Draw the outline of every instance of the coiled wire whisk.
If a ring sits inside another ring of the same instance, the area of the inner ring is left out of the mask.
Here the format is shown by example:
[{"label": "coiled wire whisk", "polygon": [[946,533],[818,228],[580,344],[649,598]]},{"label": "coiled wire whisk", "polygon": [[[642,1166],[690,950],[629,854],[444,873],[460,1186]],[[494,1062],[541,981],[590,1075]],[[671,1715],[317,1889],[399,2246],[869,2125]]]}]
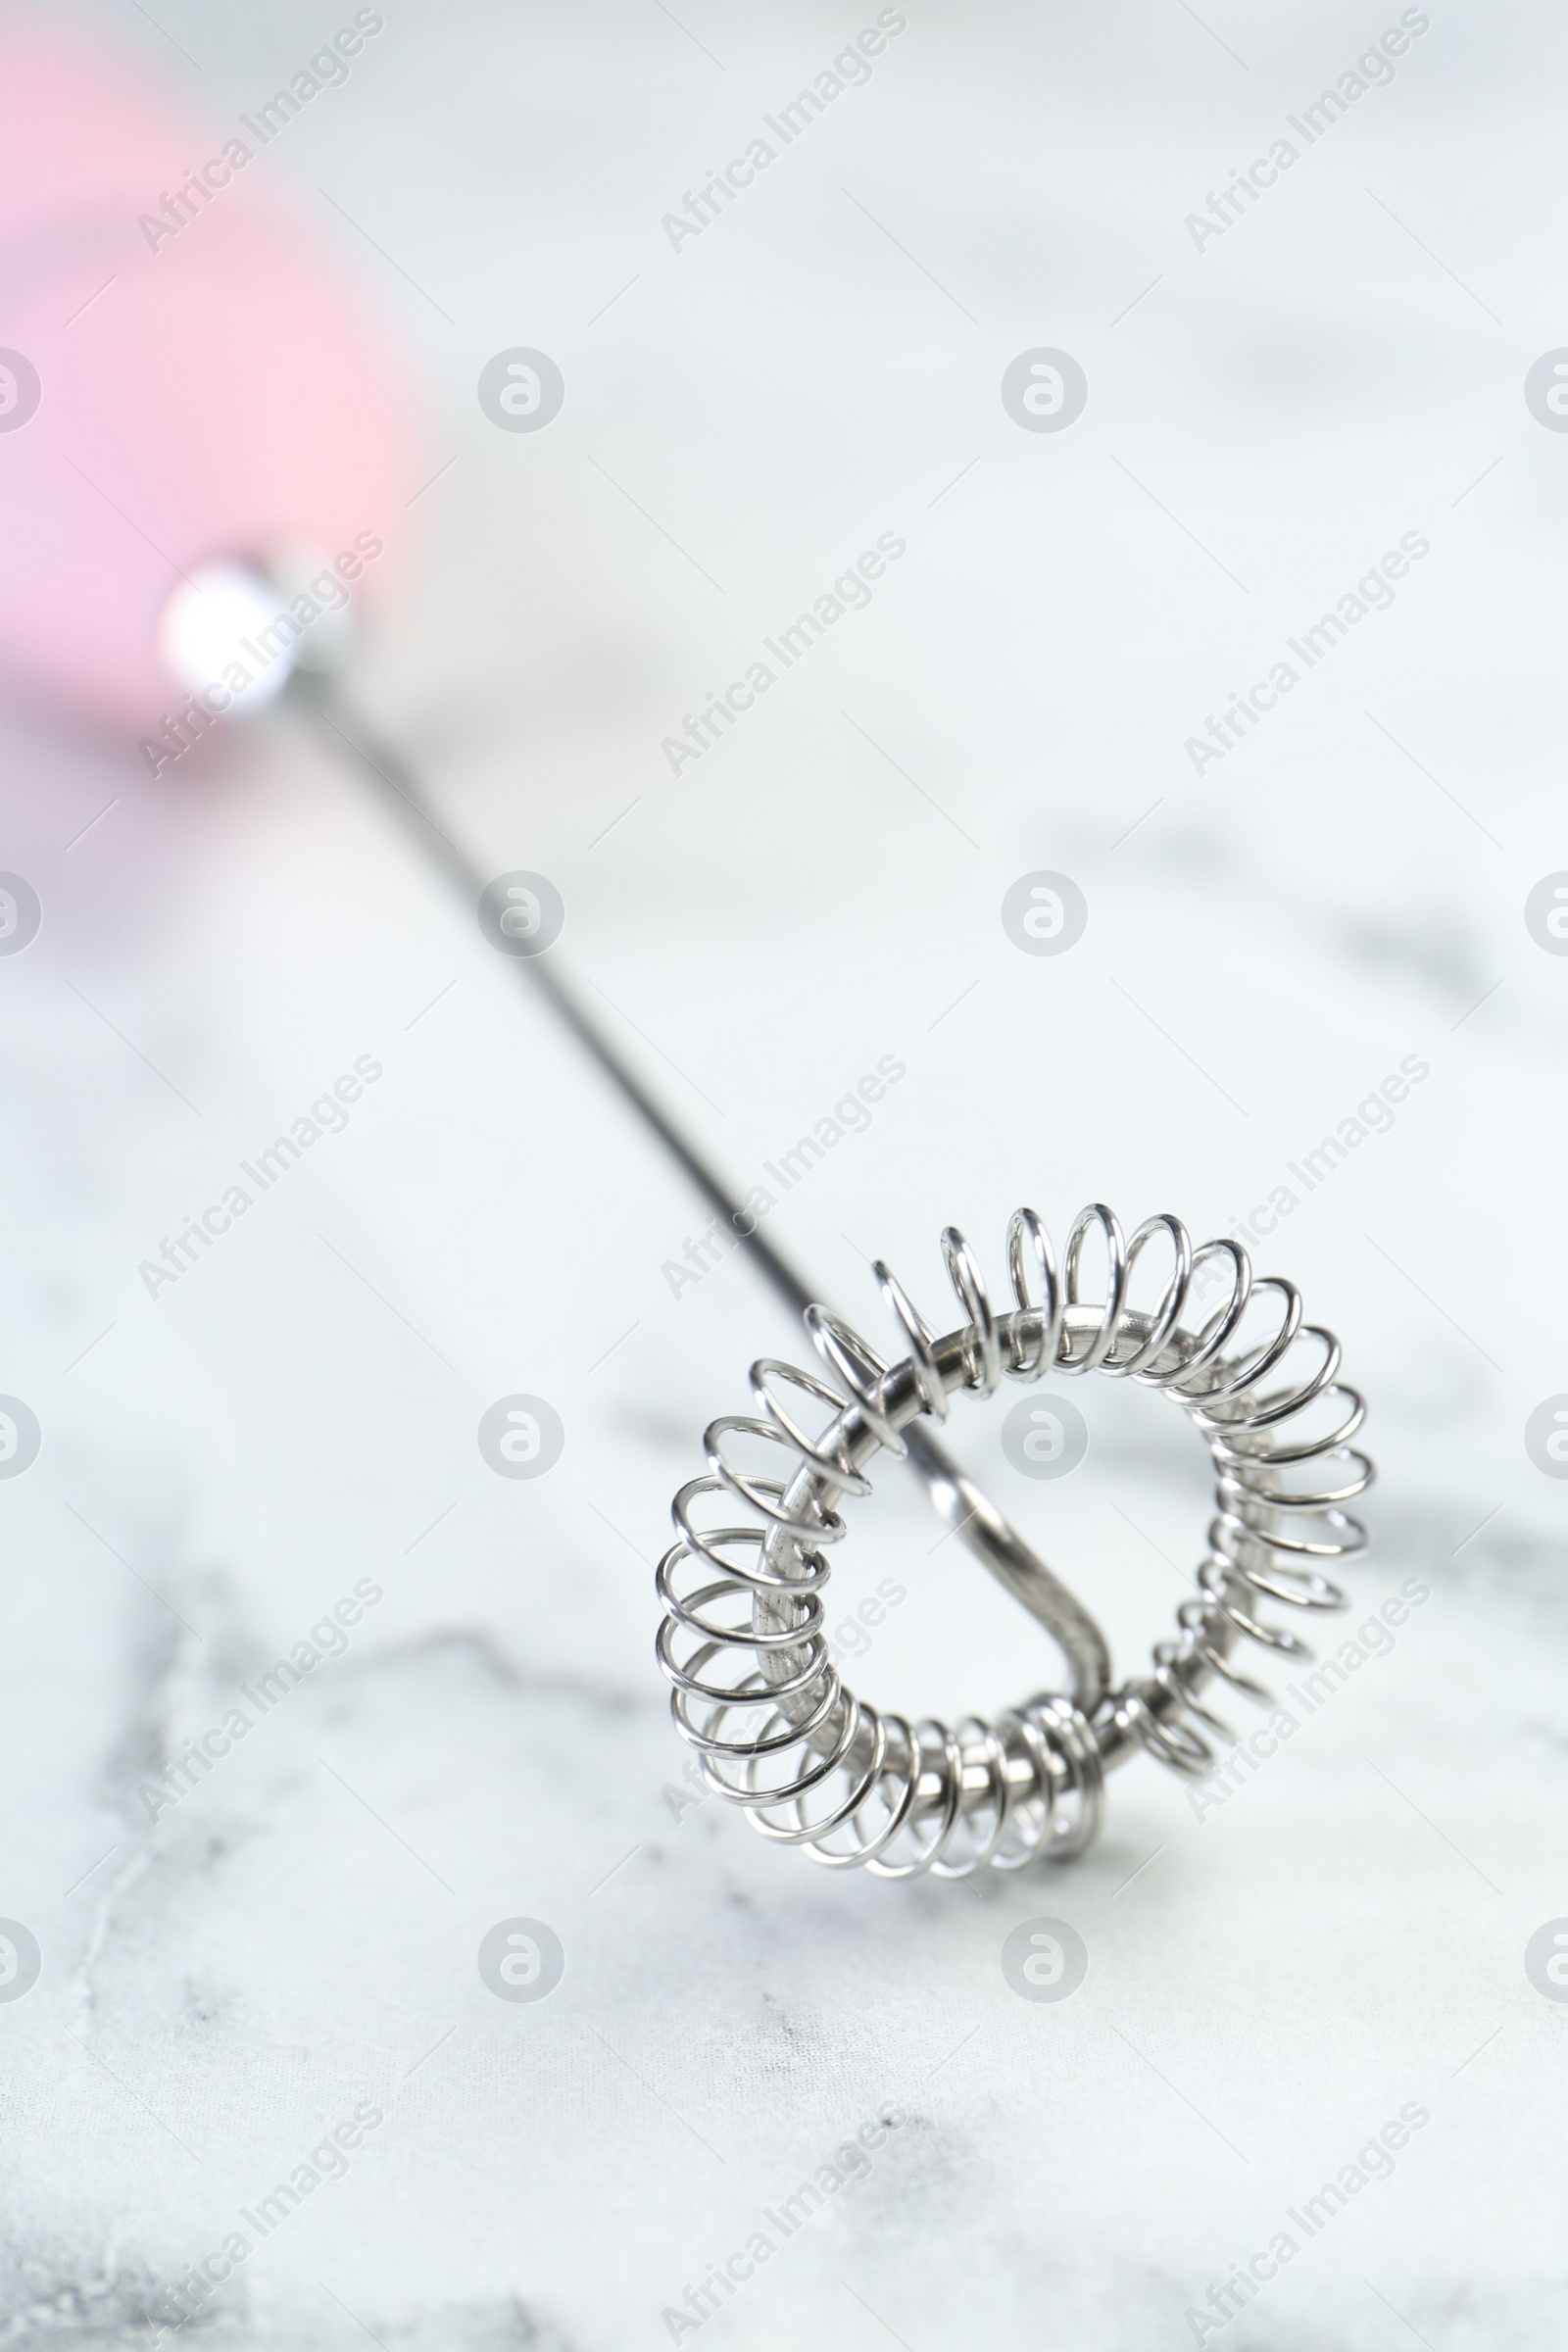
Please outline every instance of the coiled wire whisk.
[{"label": "coiled wire whisk", "polygon": [[[1362,1396],[1340,1380],[1341,1347],[1330,1331],[1304,1323],[1298,1291],[1280,1277],[1255,1279],[1246,1248],[1228,1237],[1195,1249],[1172,1215],[1150,1217],[1127,1241],[1113,1212],[1097,1202],[1074,1220],[1061,1264],[1036,1212],[1018,1209],[1006,1234],[1012,1307],[995,1311],[975,1255],[956,1228],[943,1233],[942,1252],[963,1320],[939,1338],[884,1264],[874,1270],[907,1351],[888,1363],[848,1323],[817,1305],[804,1319],[827,1378],[766,1357],[750,1370],[755,1413],[716,1419],[704,1434],[709,1469],[674,1497],[676,1541],[658,1565],[659,1662],[672,1686],[672,1715],[713,1792],[740,1805],[764,1838],[801,1846],[826,1868],[866,1867],[881,1877],[956,1876],[1080,1853],[1099,1831],[1104,1774],[1142,1747],[1177,1773],[1200,1777],[1215,1759],[1209,1732],[1233,1737],[1198,1695],[1216,1678],[1262,1705],[1271,1696],[1232,1656],[1243,1640],[1294,1659],[1313,1655],[1299,1636],[1259,1613],[1268,1601],[1314,1612],[1348,1605],[1322,1565],[1361,1551],[1366,1532],[1345,1508],[1367,1489],[1373,1466],[1350,1443],[1365,1419]],[[1202,1436],[1216,1469],[1215,1512],[1190,1599],[1143,1678],[1110,1690],[1108,1654],[1093,1621],[966,1481],[970,1520],[1001,1531],[982,1555],[1057,1636],[1073,1673],[1070,1692],[1042,1692],[993,1721],[912,1722],[857,1698],[831,1658],[824,1623],[831,1549],[847,1532],[841,1506],[871,1493],[867,1468],[879,1453],[912,1454],[934,1491],[953,1474],[928,1435],[958,1392],[990,1396],[1004,1379],[1027,1385],[1048,1374],[1122,1378],[1173,1397]],[[1085,1298],[1084,1258],[1093,1236],[1103,1263],[1102,1296]],[[1170,1261],[1162,1289],[1139,1282],[1147,1251],[1157,1245]],[[728,1457],[745,1445],[760,1446],[776,1476],[744,1469]]]}]

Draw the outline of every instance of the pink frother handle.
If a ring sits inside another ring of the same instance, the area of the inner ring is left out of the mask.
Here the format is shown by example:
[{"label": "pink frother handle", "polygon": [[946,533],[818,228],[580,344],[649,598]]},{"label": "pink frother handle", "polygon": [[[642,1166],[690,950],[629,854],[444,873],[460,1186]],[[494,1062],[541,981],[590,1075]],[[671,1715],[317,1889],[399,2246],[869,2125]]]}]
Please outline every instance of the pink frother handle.
[{"label": "pink frother handle", "polygon": [[[316,550],[325,561],[376,541],[352,589],[357,610],[372,606],[390,583],[405,533],[406,503],[419,482],[415,427],[402,370],[349,290],[285,211],[280,167],[243,126],[199,122],[135,68],[57,32],[1,30],[0,55],[0,678],[8,689],[99,728],[138,738],[186,693],[159,641],[164,613],[182,577],[226,559],[265,564],[285,550]],[[185,195],[192,218],[167,236],[148,229],[194,172],[208,196]]]}]

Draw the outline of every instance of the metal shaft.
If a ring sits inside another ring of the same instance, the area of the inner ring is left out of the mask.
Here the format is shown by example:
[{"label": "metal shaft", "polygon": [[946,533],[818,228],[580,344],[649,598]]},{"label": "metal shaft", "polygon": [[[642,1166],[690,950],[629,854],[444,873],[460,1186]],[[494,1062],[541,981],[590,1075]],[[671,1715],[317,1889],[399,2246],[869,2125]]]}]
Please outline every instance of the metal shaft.
[{"label": "metal shaft", "polygon": [[[797,1321],[817,1296],[736,1203],[730,1191],[709,1161],[673,1122],[586,1007],[551,953],[522,959],[527,980],[572,1033],[732,1231]],[[490,880],[434,818],[408,761],[317,679],[297,672],[288,690],[292,702],[318,722],[336,751],[348,750],[358,765],[387,788],[395,808],[472,910]]]},{"label": "metal shaft", "polygon": [[[1077,1690],[1099,1696],[1108,1676],[1108,1656],[1098,1626],[923,1426],[908,1431],[906,1464],[922,1482],[933,1505],[972,1554],[1051,1631],[1068,1661]],[[720,1176],[655,1099],[578,997],[552,952],[522,959],[527,981],[547,1002],[729,1227],[797,1322],[820,1299],[736,1202]],[[320,681],[296,672],[286,692],[297,707],[308,712],[337,749],[351,754],[356,765],[385,787],[394,808],[468,906],[474,910],[490,879],[433,817],[410,764]]]}]

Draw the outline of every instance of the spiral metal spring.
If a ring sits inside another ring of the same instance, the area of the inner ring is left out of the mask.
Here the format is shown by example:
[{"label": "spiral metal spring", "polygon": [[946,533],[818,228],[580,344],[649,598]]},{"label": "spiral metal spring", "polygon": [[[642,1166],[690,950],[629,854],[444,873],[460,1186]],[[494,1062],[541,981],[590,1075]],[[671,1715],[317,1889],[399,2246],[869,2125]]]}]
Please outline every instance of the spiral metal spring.
[{"label": "spiral metal spring", "polygon": [[[677,1538],[656,1572],[663,1612],[657,1644],[678,1730],[700,1754],[709,1788],[742,1806],[758,1831],[832,1869],[863,1865],[882,1877],[956,1876],[1081,1853],[1100,1828],[1104,1773],[1142,1748],[1181,1775],[1202,1776],[1215,1757],[1207,1732],[1233,1737],[1198,1696],[1215,1677],[1263,1705],[1270,1694],[1232,1659],[1243,1640],[1296,1659],[1313,1654],[1297,1635],[1259,1615],[1267,1600],[1314,1611],[1348,1605],[1320,1566],[1363,1549],[1365,1530],[1345,1510],[1371,1483],[1372,1463],[1349,1445],[1365,1418],[1362,1397],[1338,1379],[1342,1350],[1331,1332],[1304,1323],[1298,1290],[1281,1278],[1254,1279],[1247,1250],[1228,1237],[1195,1249],[1174,1215],[1151,1217],[1127,1240],[1109,1208],[1092,1203],[1074,1221],[1060,1267],[1041,1218],[1020,1208],[1007,1229],[1012,1309],[995,1311],[973,1251],[954,1228],[941,1245],[963,1321],[938,1338],[884,1264],[874,1271],[908,1351],[889,1364],[842,1319],[814,1305],[804,1320],[830,1381],[768,1357],[751,1367],[755,1415],[716,1419],[704,1435],[710,1473],[683,1486],[672,1505]],[[1145,1677],[1109,1690],[1109,1655],[1092,1620],[937,1448],[930,1435],[957,1391],[990,1396],[1004,1378],[1028,1385],[1049,1373],[1122,1378],[1174,1398],[1205,1440],[1216,1470],[1215,1509],[1194,1597],[1177,1610],[1177,1638],[1157,1642]],[[1071,1693],[1041,1693],[993,1721],[910,1722],[856,1697],[832,1661],[825,1631],[828,1551],[847,1532],[839,1504],[870,1494],[867,1467],[880,1452],[912,1457],[975,1549],[1055,1634],[1071,1667]],[[1171,1264],[1162,1289],[1142,1308],[1130,1300],[1144,1253],[1161,1239]],[[776,1478],[747,1473],[726,1457],[738,1443],[757,1442],[783,1457]],[[1098,1231],[1104,1263],[1103,1298],[1084,1298],[1085,1247]],[[1218,1304],[1199,1322],[1193,1294],[1209,1267],[1226,1286]],[[1248,1309],[1266,1299],[1261,1336],[1239,1337]],[[829,1417],[813,1437],[800,1419],[812,1406]]]}]

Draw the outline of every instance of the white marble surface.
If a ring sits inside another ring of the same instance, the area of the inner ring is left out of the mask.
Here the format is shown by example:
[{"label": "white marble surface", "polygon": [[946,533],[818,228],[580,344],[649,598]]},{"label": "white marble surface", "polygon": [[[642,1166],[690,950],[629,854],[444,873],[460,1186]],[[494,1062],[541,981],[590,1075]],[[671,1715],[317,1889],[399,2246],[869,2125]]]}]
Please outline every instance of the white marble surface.
[{"label": "white marble surface", "polygon": [[[184,2331],[240,2346],[625,2348],[670,2341],[665,2312],[866,2122],[903,2111],[876,2158],[700,2330],[715,2346],[1151,2347],[1194,2341],[1190,2310],[1409,2101],[1431,2122],[1216,2339],[1243,2352],[1545,2342],[1561,2312],[1563,2010],[1525,1980],[1526,1938],[1567,1908],[1561,1488],[1525,1456],[1526,1414],[1568,1384],[1561,1180],[1565,962],[1526,935],[1525,893],[1568,858],[1560,764],[1566,441],[1526,413],[1525,368],[1561,339],[1563,32],[1529,9],[1450,10],[1255,211],[1200,255],[1182,219],[1399,13],[1215,7],[932,9],[702,240],[673,255],[659,217],[873,17],[621,4],[589,12],[393,11],[378,53],[274,162],[404,331],[431,384],[435,461],[422,571],[354,689],[412,748],[485,864],[543,868],[566,894],[571,967],[637,1021],[627,1050],[741,1181],[888,1053],[908,1079],[777,1211],[777,1237],[851,1313],[875,1312],[861,1253],[885,1252],[936,1314],[938,1228],[962,1223],[1000,1283],[1005,1215],[1026,1199],[1060,1226],[1087,1198],[1222,1232],[1408,1054],[1430,1079],[1259,1250],[1343,1336],[1380,1467],[1358,1612],[1420,1576],[1432,1599],[1257,1778],[1207,1818],[1148,1759],[1117,1776],[1103,1842],[1073,1870],[971,1889],[826,1878],[708,1804],[671,1807],[682,1760],[652,1661],[651,1563],[710,1415],[742,1405],[746,1362],[792,1340],[766,1291],[734,1259],[674,1299],[660,1269],[699,1225],[693,1200],[352,776],[281,718],[177,778],[8,722],[0,767],[5,858],[43,897],[44,932],[1,970],[6,1094],[1,1383],[39,1414],[43,1453],[0,1494],[6,1832],[0,1909],[38,1936],[41,1980],[0,2014],[10,2110],[0,2198],[0,2345],[149,2344],[155,2299],[363,2102],[384,2118]],[[1059,1490],[1024,1488],[977,1412],[970,1456],[1103,1617],[1128,1664],[1167,1626],[1202,1531],[1203,1467],[1156,1398],[1090,1393],[1091,1457]],[[859,1670],[870,1696],[954,1714],[1017,1698],[1046,1668],[1026,1624],[893,1488],[841,1571],[850,1602],[897,1567],[909,1589]],[[908,554],[723,746],[672,780],[660,739],[884,530]],[[360,1054],[384,1065],[350,1120],[172,1290],[148,1299],[136,1264]],[[1183,740],[1407,531],[1431,554],[1243,747],[1195,779]],[[155,1826],[137,1788],[363,1578],[383,1593],[332,1658]],[[162,2],[213,106],[239,108],[323,37],[313,12]],[[482,362],[517,342],[560,359],[568,406],[538,438],[494,433],[472,397]],[[1080,881],[1091,926],[1059,962],[1018,956],[997,919],[1006,884],[1043,865]],[[1059,2006],[1020,2002],[998,1967],[1007,1930],[1039,1913],[1069,1919],[1090,1948],[1088,1982]],[[537,1484],[495,1478],[474,1445],[482,1408],[518,1389],[558,1404],[566,1453]],[[1022,433],[996,394],[1005,362],[1040,343],[1082,360],[1091,405],[1063,435]],[[548,2001],[504,2005],[478,1979],[480,1936],[517,1914],[549,1921],[568,1957]],[[325,182],[455,324],[318,206]],[[129,10],[103,21],[198,86],[154,26]]]}]

